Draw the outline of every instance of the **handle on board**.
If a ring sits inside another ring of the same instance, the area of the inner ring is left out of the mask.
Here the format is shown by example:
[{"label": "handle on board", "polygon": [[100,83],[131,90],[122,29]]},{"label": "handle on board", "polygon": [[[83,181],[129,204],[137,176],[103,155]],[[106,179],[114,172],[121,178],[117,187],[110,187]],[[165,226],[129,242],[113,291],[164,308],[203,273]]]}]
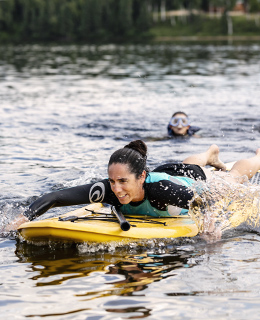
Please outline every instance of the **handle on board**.
[{"label": "handle on board", "polygon": [[129,230],[131,226],[130,224],[125,218],[120,210],[114,206],[112,206],[111,209],[112,213],[115,215],[118,220],[120,224],[120,226],[123,231],[127,231]]}]

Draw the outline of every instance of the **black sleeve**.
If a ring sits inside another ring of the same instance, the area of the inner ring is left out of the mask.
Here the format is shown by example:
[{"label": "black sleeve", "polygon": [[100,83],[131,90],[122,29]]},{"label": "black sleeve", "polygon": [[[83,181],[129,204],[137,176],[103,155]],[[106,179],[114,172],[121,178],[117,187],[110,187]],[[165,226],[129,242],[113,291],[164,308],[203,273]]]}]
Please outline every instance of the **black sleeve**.
[{"label": "black sleeve", "polygon": [[201,128],[196,126],[190,126],[190,128],[188,130],[188,135],[191,136],[193,135],[200,130],[201,130]]},{"label": "black sleeve", "polygon": [[29,206],[28,210],[23,213],[30,220],[31,220],[41,215],[51,208],[56,207],[76,205],[83,204],[87,204],[95,202],[105,202],[109,204],[117,204],[117,199],[111,189],[108,179],[104,179],[104,180],[90,184],[69,188],[47,194],[39,198]]},{"label": "black sleeve", "polygon": [[177,206],[184,209],[189,209],[189,202],[192,198],[194,194],[192,190],[185,186],[177,184],[173,182],[166,180],[160,180],[162,181],[151,183],[148,187],[148,197],[152,205],[156,207],[161,210],[165,210],[168,205]]}]

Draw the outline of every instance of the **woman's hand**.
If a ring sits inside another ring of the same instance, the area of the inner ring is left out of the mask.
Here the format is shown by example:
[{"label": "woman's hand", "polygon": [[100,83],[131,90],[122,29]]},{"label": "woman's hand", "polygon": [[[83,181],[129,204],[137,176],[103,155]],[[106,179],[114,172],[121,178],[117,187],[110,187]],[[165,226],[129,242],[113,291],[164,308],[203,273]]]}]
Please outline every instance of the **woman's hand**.
[{"label": "woman's hand", "polygon": [[51,194],[47,194],[39,198],[30,205],[28,209],[24,212],[24,216],[28,218],[29,220],[33,220],[35,218],[43,214],[44,213],[52,207],[53,207],[56,201],[55,193],[49,193]]},{"label": "woman's hand", "polygon": [[3,231],[5,232],[9,232],[12,231],[17,230],[18,227],[22,224],[29,221],[27,217],[26,217],[22,214],[20,214],[14,221],[10,223],[5,227]]}]

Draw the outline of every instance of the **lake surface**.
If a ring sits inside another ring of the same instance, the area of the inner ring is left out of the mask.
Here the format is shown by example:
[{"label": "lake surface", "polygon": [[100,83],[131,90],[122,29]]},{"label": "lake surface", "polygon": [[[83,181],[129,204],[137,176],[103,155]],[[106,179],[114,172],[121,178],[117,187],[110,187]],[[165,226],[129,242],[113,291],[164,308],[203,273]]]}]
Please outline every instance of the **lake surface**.
[{"label": "lake surface", "polygon": [[[220,146],[222,160],[228,162],[252,156],[260,145],[259,103],[260,99],[260,43],[225,43],[188,43],[120,46],[113,45],[95,46],[74,45],[58,46],[25,45],[0,47],[0,136],[1,158],[0,228],[4,226],[25,209],[36,197],[60,188],[75,186],[106,177],[107,164],[110,154],[135,139],[142,139],[147,143],[149,151],[148,165],[152,169],[157,165],[170,160],[182,160],[190,154],[204,152],[213,142]],[[3,319],[71,319],[75,320],[94,319],[259,319],[260,284],[258,278],[260,267],[260,239],[259,230],[245,226],[223,235],[222,241],[208,243],[199,237],[166,241],[150,240],[139,245],[133,243],[127,246],[82,244],[75,246],[57,246],[51,243],[47,246],[38,246],[19,241],[14,233],[0,235],[0,309]],[[200,138],[178,139],[167,139],[167,124],[172,114],[179,110],[188,112],[193,124],[201,127]],[[68,208],[58,208],[45,213],[44,218],[68,211]]]}]

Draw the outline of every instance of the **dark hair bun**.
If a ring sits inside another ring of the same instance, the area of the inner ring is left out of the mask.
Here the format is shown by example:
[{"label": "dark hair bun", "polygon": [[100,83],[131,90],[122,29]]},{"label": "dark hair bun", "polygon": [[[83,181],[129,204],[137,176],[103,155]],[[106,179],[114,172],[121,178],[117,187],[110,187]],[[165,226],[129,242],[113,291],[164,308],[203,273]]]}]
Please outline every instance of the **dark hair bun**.
[{"label": "dark hair bun", "polygon": [[147,147],[145,143],[141,140],[136,140],[129,143],[129,144],[124,147],[125,148],[133,149],[134,150],[138,152],[144,157],[148,156],[147,155]]}]

